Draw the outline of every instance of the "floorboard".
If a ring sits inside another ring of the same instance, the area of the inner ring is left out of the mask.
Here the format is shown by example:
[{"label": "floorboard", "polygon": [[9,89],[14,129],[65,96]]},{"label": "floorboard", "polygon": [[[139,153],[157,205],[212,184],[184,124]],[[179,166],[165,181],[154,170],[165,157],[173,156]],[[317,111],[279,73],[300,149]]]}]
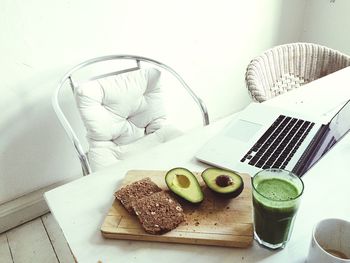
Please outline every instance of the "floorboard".
[{"label": "floorboard", "polygon": [[41,218],[37,218],[37,219],[15,228],[7,232],[6,233],[10,249],[12,253],[13,263],[36,263],[40,262],[51,263],[59,263],[58,259],[52,246],[49,238],[42,222]]},{"label": "floorboard", "polygon": [[55,250],[58,259],[60,263],[70,263],[74,262],[74,259],[72,255],[66,240],[59,226],[54,218],[51,213],[49,213],[41,217],[45,228],[47,232],[54,250]]},{"label": "floorboard", "polygon": [[9,250],[9,245],[8,245],[6,233],[2,233],[4,234],[0,234],[0,262],[3,263],[13,263],[13,262],[10,249]]}]

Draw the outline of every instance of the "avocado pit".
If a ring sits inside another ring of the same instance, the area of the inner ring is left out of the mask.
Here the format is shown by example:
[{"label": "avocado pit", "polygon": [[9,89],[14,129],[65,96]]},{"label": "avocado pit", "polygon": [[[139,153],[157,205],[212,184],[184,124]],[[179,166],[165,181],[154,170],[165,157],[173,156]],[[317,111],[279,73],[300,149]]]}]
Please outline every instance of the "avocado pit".
[{"label": "avocado pit", "polygon": [[226,187],[233,184],[234,183],[232,179],[230,179],[232,178],[226,175],[219,175],[215,180],[216,184],[221,187]]},{"label": "avocado pit", "polygon": [[211,167],[213,168],[208,168],[202,172],[201,176],[202,176],[203,180],[210,190],[212,190],[216,194],[223,197],[234,198],[241,194],[244,188],[244,183],[242,177],[238,174],[232,171]]}]

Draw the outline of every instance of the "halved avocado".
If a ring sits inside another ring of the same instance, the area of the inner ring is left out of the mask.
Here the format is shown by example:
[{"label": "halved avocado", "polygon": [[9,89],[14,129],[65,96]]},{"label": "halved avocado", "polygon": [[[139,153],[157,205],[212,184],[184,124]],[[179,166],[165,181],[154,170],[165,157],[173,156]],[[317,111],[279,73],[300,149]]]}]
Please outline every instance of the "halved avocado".
[{"label": "halved avocado", "polygon": [[194,174],[185,168],[179,167],[168,171],[165,177],[165,181],[169,189],[173,192],[179,196],[192,203],[198,203],[202,201],[204,197],[203,193],[197,179]]},{"label": "halved avocado", "polygon": [[244,185],[243,181],[241,176],[235,172],[217,168],[209,168],[204,170],[201,175],[204,181],[209,188],[216,193],[224,197],[232,198],[236,197],[243,191]]}]

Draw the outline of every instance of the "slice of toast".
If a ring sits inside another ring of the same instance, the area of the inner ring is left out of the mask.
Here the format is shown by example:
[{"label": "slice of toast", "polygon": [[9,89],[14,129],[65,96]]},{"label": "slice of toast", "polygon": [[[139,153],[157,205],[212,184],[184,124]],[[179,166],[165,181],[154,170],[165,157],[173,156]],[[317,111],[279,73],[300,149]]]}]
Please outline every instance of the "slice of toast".
[{"label": "slice of toast", "polygon": [[184,221],[184,213],[181,205],[168,194],[163,191],[162,192],[158,192],[143,198],[139,200],[132,201],[132,206],[142,225],[144,229],[147,233],[154,234],[161,234],[169,231],[177,227],[180,223]]},{"label": "slice of toast", "polygon": [[138,200],[144,197],[154,194],[154,193],[162,191],[149,177],[140,180],[132,183],[123,187],[114,194],[114,195],[122,204],[128,211],[129,213],[134,214],[134,211],[132,207],[132,203],[134,200]]}]

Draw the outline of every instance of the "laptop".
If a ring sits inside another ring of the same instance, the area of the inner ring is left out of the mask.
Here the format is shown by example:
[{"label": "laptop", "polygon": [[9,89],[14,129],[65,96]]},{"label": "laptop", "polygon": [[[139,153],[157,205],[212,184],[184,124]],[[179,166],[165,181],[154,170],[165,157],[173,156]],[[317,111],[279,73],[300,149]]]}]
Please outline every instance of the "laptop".
[{"label": "laptop", "polygon": [[350,130],[350,99],[333,116],[330,121],[325,123],[319,122],[319,119],[307,119],[301,114],[296,113],[258,103],[252,103],[240,113],[238,117],[227,125],[222,131],[211,139],[196,153],[195,157],[201,161],[218,167],[246,173],[253,175],[261,169],[274,168],[282,168],[293,172],[300,177],[302,176]]}]

